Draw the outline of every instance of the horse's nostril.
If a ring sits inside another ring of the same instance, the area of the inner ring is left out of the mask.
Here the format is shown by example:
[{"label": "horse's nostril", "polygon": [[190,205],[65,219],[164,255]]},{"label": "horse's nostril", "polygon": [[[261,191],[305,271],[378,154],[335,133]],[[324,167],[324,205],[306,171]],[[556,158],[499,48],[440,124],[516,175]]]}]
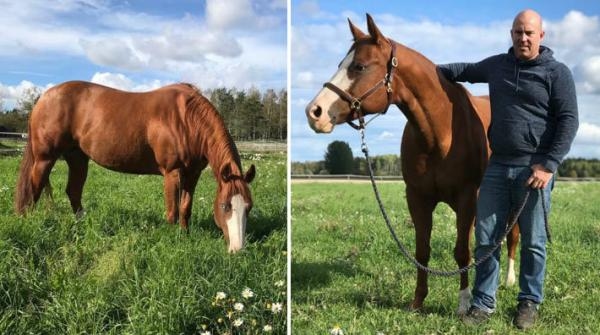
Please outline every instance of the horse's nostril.
[{"label": "horse's nostril", "polygon": [[319,119],[322,114],[322,110],[320,106],[314,106],[312,110],[312,114],[315,119]]}]

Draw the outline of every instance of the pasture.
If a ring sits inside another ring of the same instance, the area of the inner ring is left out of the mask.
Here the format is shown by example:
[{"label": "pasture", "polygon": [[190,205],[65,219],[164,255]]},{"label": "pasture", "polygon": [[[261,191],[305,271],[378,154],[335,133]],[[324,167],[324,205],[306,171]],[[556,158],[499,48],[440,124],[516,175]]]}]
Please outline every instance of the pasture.
[{"label": "pasture", "polygon": [[[479,327],[465,327],[455,313],[458,302],[458,276],[447,278],[429,276],[429,293],[421,312],[411,312],[406,309],[413,297],[416,280],[416,269],[403,257],[390,236],[376,202],[369,182],[292,182],[292,217],[292,330],[294,334],[327,334],[338,328],[346,335],[359,334],[513,334],[521,333],[512,325],[518,287],[501,286],[498,293],[498,310],[489,322]],[[600,280],[598,276],[600,264],[600,208],[596,202],[600,197],[600,182],[557,182],[554,192],[550,220],[553,242],[548,249],[548,267],[545,286],[545,300],[542,306],[538,325],[529,334],[598,334],[600,330]],[[441,204],[435,210],[430,267],[452,269],[456,267],[453,257],[454,240],[456,235],[454,214],[448,206]],[[414,252],[414,228],[410,225],[403,182],[378,182],[379,188],[388,213],[400,238]],[[503,248],[502,259],[502,277],[505,273],[506,252]],[[469,278],[471,286],[475,275],[471,270]]]},{"label": "pasture", "polygon": [[83,204],[87,212],[82,220],[76,221],[64,192],[67,174],[65,161],[58,161],[50,176],[53,189],[53,200],[42,199],[33,212],[24,218],[14,216],[13,197],[20,157],[0,157],[0,334],[213,334],[261,334],[266,330],[278,334],[284,333],[286,328],[286,153],[242,153],[243,168],[256,164],[257,175],[251,186],[254,202],[248,221],[246,250],[234,255],[228,254],[222,232],[214,224],[212,210],[216,184],[210,167],[204,171],[196,189],[189,234],[185,234],[178,226],[166,224],[162,177],[129,175],[112,172],[91,163],[87,183],[84,189]]}]

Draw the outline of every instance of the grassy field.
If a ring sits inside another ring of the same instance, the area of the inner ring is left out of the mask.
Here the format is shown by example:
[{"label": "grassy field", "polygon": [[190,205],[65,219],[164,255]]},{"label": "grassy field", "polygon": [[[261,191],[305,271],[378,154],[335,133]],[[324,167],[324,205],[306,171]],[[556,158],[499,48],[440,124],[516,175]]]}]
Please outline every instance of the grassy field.
[{"label": "grassy field", "polygon": [[216,187],[211,170],[205,171],[197,187],[189,235],[183,233],[178,226],[168,225],[165,220],[161,177],[155,176],[139,176],[114,173],[91,164],[83,199],[87,214],[80,222],[72,214],[65,193],[66,163],[59,161],[51,174],[54,201],[43,200],[26,219],[13,215],[13,197],[19,157],[0,158],[0,334],[209,334],[262,334],[266,330],[276,334],[286,333],[286,153],[255,153],[242,155],[244,168],[255,163],[258,175],[252,184],[254,203],[248,222],[248,248],[235,255],[228,255],[222,234],[212,219],[212,206]]},{"label": "grassy field", "polygon": [[[293,334],[328,334],[339,327],[345,335],[358,334],[519,334],[512,324],[513,313],[516,305],[517,287],[501,287],[498,293],[498,310],[489,323],[478,328],[465,327],[456,315],[458,288],[458,277],[444,278],[430,276],[428,297],[423,311],[418,313],[408,312],[407,307],[412,299],[416,281],[416,270],[400,254],[384,224],[369,183],[292,183],[292,326]],[[542,306],[540,323],[529,334],[600,334],[600,281],[599,277],[600,241],[600,182],[558,182],[554,191],[550,222],[554,241],[548,250],[548,265],[545,289],[545,301]],[[455,265],[452,255],[455,237],[454,214],[447,205],[439,205],[435,211],[431,267],[453,269]],[[401,239],[414,251],[414,230],[409,224],[403,182],[386,182],[379,184],[389,214]],[[503,269],[507,257],[503,251]]]}]

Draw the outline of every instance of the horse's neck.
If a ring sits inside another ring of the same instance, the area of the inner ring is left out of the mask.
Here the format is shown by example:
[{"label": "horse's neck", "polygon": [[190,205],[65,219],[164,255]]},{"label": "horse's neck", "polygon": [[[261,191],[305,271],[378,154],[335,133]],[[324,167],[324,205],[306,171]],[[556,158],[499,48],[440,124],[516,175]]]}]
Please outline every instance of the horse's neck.
[{"label": "horse's neck", "polygon": [[[219,172],[224,165],[231,164],[233,169],[234,168],[240,169],[240,157],[232,138],[219,115],[214,115],[214,121],[204,129],[200,129],[197,133],[200,134],[199,143],[200,152],[196,155],[206,158],[209,164],[213,170],[218,180],[220,177]],[[210,111],[211,112],[216,114],[216,111]],[[209,113],[208,110],[204,112]]]},{"label": "horse's neck", "polygon": [[[417,58],[408,64],[404,64],[395,69],[395,76],[401,80],[396,80],[394,101],[417,132],[426,152],[431,152],[437,151],[443,155],[448,152],[451,140],[452,113],[448,112],[451,108],[451,104],[437,76],[435,66],[424,59]],[[405,48],[402,52],[412,52],[403,46],[396,46],[397,49]],[[414,57],[413,54],[406,57]]]}]

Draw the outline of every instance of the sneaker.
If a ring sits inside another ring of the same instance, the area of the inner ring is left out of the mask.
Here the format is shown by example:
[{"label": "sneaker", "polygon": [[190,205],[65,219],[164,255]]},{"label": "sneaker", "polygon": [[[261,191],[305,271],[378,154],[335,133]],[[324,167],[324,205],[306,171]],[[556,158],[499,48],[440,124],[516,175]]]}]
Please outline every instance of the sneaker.
[{"label": "sneaker", "polygon": [[471,306],[468,311],[465,315],[461,317],[463,323],[470,326],[474,326],[482,324],[488,321],[492,313],[489,313],[475,306]]},{"label": "sneaker", "polygon": [[525,330],[533,327],[538,316],[538,305],[534,302],[530,300],[523,300],[519,302],[517,308],[517,314],[514,320],[514,325],[521,330]]}]

